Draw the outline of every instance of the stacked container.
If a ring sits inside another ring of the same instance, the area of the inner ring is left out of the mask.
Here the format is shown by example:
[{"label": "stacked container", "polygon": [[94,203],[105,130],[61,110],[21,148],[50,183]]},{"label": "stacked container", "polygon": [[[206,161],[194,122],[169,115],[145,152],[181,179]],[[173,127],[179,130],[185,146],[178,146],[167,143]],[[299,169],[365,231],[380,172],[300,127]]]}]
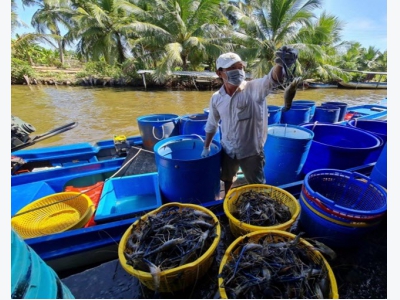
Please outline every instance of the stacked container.
[{"label": "stacked container", "polygon": [[299,201],[301,206],[300,224],[309,237],[319,240],[327,245],[331,247],[353,247],[359,245],[365,235],[372,232],[381,222],[386,215],[387,207],[387,195],[386,190],[366,176],[355,172],[351,172],[333,169],[319,169],[308,173],[305,177]]}]

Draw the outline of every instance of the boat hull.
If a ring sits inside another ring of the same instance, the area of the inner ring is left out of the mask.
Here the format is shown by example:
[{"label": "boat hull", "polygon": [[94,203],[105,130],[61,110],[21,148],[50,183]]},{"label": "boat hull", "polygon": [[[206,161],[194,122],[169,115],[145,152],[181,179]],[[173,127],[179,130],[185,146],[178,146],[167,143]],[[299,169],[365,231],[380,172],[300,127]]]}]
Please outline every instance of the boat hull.
[{"label": "boat hull", "polygon": [[361,89],[387,89],[387,83],[385,82],[343,82],[343,81],[338,83],[338,87],[341,88]]}]

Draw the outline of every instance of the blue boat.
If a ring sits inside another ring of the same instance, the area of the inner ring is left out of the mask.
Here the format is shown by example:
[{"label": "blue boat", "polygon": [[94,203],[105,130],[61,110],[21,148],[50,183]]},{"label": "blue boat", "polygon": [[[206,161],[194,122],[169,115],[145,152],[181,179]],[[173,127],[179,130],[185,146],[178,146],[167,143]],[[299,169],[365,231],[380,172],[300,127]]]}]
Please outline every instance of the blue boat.
[{"label": "blue boat", "polygon": [[[149,205],[124,209],[115,207],[99,207],[101,213],[94,217],[95,225],[26,239],[26,243],[50,266],[58,272],[62,272],[106,261],[117,258],[117,251],[118,243],[126,229],[141,215],[161,205],[162,201],[157,180],[158,176],[154,153],[142,149],[142,136],[127,137],[130,149],[126,155],[118,156],[114,139],[100,141],[94,145],[86,143],[39,148],[12,152],[13,156],[23,159],[28,167],[26,172],[16,172],[11,177],[11,214],[12,218],[25,206],[34,201],[47,196],[65,191],[66,187],[73,187],[77,189],[89,187],[101,181],[104,185],[102,191],[108,191],[100,197],[109,197],[109,203],[115,203],[119,201],[117,193],[118,189],[132,188],[131,194],[139,195],[141,190],[146,190],[146,195]],[[348,107],[348,112],[362,113],[364,118],[383,118],[387,115],[386,107],[377,105]],[[223,214],[222,203],[224,199],[220,198],[202,202],[203,206],[212,209],[218,216]],[[279,186],[296,196],[300,194],[302,180]],[[375,164],[374,163],[353,168],[363,174],[369,175]],[[234,186],[244,184],[244,178],[239,174]],[[31,168],[35,165],[42,169],[32,172]],[[124,179],[126,183],[118,185]],[[19,170],[23,169],[23,164]]]}]

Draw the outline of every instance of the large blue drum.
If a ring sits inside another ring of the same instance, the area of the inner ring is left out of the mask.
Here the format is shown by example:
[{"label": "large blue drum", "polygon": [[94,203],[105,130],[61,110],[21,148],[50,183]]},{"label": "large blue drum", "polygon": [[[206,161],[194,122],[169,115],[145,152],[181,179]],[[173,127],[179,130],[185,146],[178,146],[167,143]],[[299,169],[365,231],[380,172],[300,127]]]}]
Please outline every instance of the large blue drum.
[{"label": "large blue drum", "polygon": [[314,134],[311,130],[295,125],[290,125],[276,124],[268,126],[268,135],[267,140],[264,146],[265,158],[266,162],[264,168],[264,172],[266,180],[266,184],[277,186],[297,181],[302,179],[301,171],[307,158]]},{"label": "large blue drum", "polygon": [[156,162],[158,170],[160,190],[163,198],[163,202],[177,202],[199,204],[215,200],[220,198],[220,160],[221,146],[219,142],[213,140],[210,146],[211,151],[208,157],[202,158],[201,156],[204,146],[204,136],[192,135],[182,135],[169,138],[158,142],[154,147]]}]

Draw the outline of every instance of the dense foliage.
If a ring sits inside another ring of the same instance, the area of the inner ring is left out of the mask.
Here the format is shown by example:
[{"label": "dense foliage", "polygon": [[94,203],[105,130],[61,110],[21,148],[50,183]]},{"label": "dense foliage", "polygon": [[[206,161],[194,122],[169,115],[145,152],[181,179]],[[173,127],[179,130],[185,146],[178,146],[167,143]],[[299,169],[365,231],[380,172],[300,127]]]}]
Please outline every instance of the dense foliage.
[{"label": "dense foliage", "polygon": [[[135,76],[136,70],[143,69],[155,70],[153,77],[156,82],[164,82],[169,72],[177,70],[189,70],[202,71],[205,67],[214,70],[216,58],[223,52],[234,51],[240,54],[242,58],[248,62],[248,70],[255,77],[259,77],[268,72],[272,65],[275,51],[283,45],[290,45],[300,50],[300,55],[296,70],[304,78],[326,82],[333,81],[359,79],[360,75],[348,70],[375,71],[387,72],[387,51],[382,53],[373,47],[363,48],[358,42],[341,40],[342,21],[324,11],[318,16],[314,14],[315,9],[320,8],[322,0],[84,0],[22,0],[22,6],[34,5],[38,8],[30,22],[37,31],[12,38],[12,57],[24,61],[33,66],[42,65],[69,68],[72,61],[86,67],[78,76],[95,75],[100,74],[107,77]],[[12,30],[22,25],[16,13],[16,2],[12,0],[11,20]],[[50,50],[42,46],[51,46]],[[364,76],[360,79],[371,79]]]}]

